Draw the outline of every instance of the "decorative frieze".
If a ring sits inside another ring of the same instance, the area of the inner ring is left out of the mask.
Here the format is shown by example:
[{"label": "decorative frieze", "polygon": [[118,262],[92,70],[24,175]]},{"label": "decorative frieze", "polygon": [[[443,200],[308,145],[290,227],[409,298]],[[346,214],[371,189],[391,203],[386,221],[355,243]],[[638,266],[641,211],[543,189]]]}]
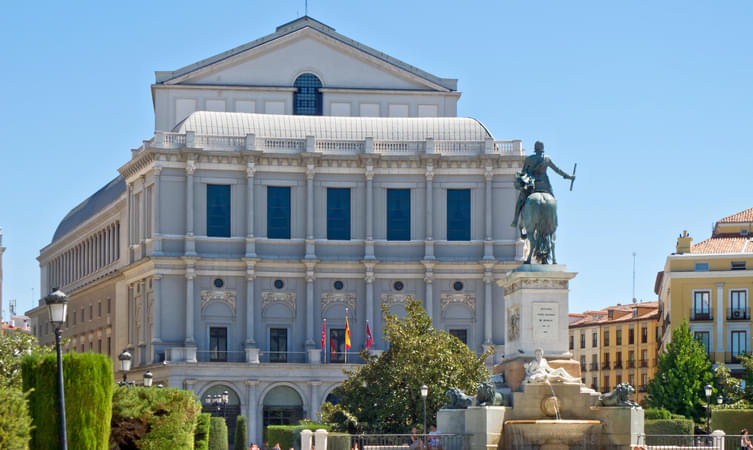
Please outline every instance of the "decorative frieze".
[{"label": "decorative frieze", "polygon": [[347,307],[349,311],[349,315],[352,319],[356,320],[356,297],[355,293],[331,292],[324,292],[321,296],[321,310],[323,314],[329,306],[335,304],[341,304]]},{"label": "decorative frieze", "polygon": [[568,289],[568,281],[559,279],[521,279],[511,284],[505,291],[505,295],[509,295],[521,289]]},{"label": "decorative frieze", "polygon": [[296,296],[295,292],[266,291],[262,293],[262,315],[264,316],[266,309],[273,304],[278,303],[282,304],[288,308],[291,312],[294,318],[296,315]]},{"label": "decorative frieze", "polygon": [[382,295],[382,303],[389,306],[395,304],[407,304],[411,301],[416,299],[412,294],[394,293],[386,293]]},{"label": "decorative frieze", "polygon": [[476,307],[476,296],[472,293],[448,293],[450,292],[440,294],[441,314],[444,319],[448,307],[454,304],[462,305],[469,309],[473,313],[473,317],[475,317]]},{"label": "decorative frieze", "polygon": [[203,311],[210,303],[219,303],[227,305],[231,310],[234,317],[236,313],[236,307],[237,299],[235,290],[201,290],[201,310]]}]

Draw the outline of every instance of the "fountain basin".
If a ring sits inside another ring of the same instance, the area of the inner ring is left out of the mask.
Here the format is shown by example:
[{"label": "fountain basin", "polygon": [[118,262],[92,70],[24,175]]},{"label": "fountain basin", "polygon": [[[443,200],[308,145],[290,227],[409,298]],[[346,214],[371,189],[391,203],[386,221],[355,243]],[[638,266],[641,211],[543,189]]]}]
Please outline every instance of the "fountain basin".
[{"label": "fountain basin", "polygon": [[546,419],[521,419],[504,421],[503,435],[504,435],[505,448],[511,448],[525,450],[556,450],[573,448],[584,449],[600,449],[602,428],[600,420],[572,420],[564,419],[560,420]]}]

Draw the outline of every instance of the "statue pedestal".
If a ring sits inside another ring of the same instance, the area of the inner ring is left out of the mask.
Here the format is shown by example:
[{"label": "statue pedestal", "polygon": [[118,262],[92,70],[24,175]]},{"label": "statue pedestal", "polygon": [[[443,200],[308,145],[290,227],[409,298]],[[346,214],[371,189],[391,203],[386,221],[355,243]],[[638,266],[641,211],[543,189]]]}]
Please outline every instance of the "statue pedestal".
[{"label": "statue pedestal", "polygon": [[568,348],[568,281],[575,277],[577,273],[566,272],[565,265],[552,265],[524,264],[497,283],[504,289],[506,336],[504,361],[519,359],[532,360],[536,348],[542,348],[547,359],[570,359],[571,355]]}]

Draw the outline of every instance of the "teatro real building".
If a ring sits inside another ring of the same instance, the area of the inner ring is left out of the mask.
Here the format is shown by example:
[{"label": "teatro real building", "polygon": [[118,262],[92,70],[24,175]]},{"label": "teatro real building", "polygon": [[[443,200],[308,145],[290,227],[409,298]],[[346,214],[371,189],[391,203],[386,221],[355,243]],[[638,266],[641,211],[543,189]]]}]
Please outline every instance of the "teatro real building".
[{"label": "teatro real building", "polygon": [[[71,340],[67,350],[100,352],[111,355],[118,378],[117,356],[126,349],[134,356],[129,378],[139,382],[145,370],[153,371],[155,383],[193,390],[201,398],[228,390],[230,427],[238,413],[249,417],[249,438],[258,442],[266,424],[296,423],[302,417],[314,418],[332,390],[344,379],[346,307],[353,342],[346,363],[359,364],[367,320],[374,335],[373,353],[383,351],[381,305],[399,314],[409,299],[420,299],[437,327],[451,332],[477,353],[494,344],[498,360],[504,350],[504,299],[495,281],[520,264],[524,245],[510,225],[517,193],[512,182],[525,154],[519,140],[496,141],[483,124],[472,118],[457,118],[457,80],[435,76],[357,42],[308,16],[278,27],[274,33],[174,71],[159,71],[151,87],[156,132],[130,153],[123,152],[123,166],[113,169],[114,180],[73,209],[61,222],[50,244],[40,251],[42,293],[58,286],[70,296],[69,317],[63,335]],[[54,340],[43,306],[30,310],[34,332],[43,343]],[[327,323],[327,344],[321,349],[323,318]]]}]

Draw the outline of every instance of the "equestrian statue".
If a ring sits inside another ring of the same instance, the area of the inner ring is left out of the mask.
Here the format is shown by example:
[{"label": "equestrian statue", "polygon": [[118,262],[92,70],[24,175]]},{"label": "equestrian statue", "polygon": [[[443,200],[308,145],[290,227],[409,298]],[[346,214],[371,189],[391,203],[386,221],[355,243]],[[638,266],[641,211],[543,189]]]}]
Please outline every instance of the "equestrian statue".
[{"label": "equestrian statue", "polygon": [[551,168],[555,172],[564,178],[571,180],[570,190],[572,190],[577,163],[574,167],[572,176],[568,174],[556,166],[549,156],[544,154],[544,144],[538,140],[534,146],[535,154],[526,157],[521,171],[516,174],[515,181],[515,188],[520,191],[515,207],[514,218],[511,226],[518,228],[521,238],[527,238],[529,243],[529,252],[525,263],[530,264],[533,258],[541,264],[551,263],[556,264],[554,239],[557,226],[556,202],[547,173],[547,168]]}]

